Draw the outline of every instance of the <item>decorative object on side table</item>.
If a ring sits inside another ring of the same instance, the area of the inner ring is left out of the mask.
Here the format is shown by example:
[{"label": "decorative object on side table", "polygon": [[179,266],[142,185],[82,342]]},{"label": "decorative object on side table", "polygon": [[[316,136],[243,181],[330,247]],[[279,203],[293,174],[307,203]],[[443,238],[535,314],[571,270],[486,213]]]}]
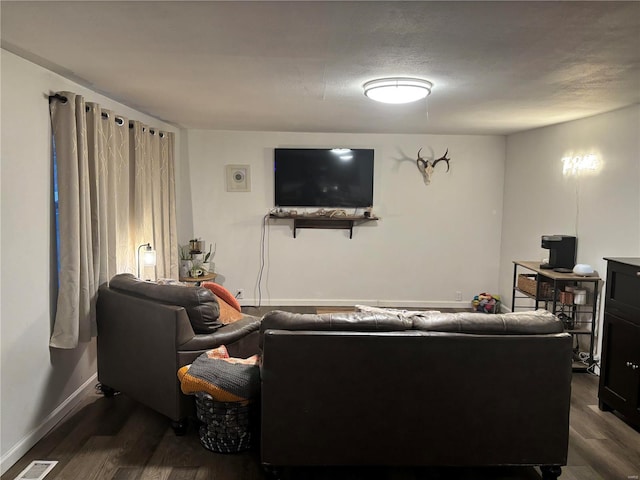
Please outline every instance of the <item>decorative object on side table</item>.
[{"label": "decorative object on side table", "polygon": [[189,250],[189,245],[179,246],[180,260],[179,277],[188,277],[191,270],[193,266],[193,262],[190,255]]},{"label": "decorative object on side table", "polygon": [[213,273],[215,270],[215,263],[211,261],[215,256],[217,248],[217,244],[210,244],[209,251],[205,255],[202,263],[202,267],[205,272],[209,273]]},{"label": "decorative object on side table", "polygon": [[179,278],[180,282],[191,284],[198,286],[203,282],[209,281],[214,282],[218,275],[214,273],[207,273],[197,277],[187,276],[180,276]]},{"label": "decorative object on side table", "polygon": [[206,243],[202,240],[196,239],[190,240],[188,245],[181,246],[179,249],[180,253],[180,267],[179,274],[181,279],[189,277],[198,279],[198,281],[202,281],[201,277],[205,275],[213,274],[215,270],[215,264],[211,261],[215,256],[217,244],[210,244],[209,251],[205,253],[203,250]]}]

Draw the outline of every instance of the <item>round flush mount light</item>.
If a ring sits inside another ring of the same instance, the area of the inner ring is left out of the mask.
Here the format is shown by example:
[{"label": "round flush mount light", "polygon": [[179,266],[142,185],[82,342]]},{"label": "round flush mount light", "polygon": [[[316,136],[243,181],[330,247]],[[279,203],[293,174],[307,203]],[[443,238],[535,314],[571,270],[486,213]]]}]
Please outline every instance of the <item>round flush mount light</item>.
[{"label": "round flush mount light", "polygon": [[426,80],[411,78],[399,78],[390,78],[378,79],[367,82],[363,85],[365,95],[373,100],[385,103],[397,104],[408,103],[420,100],[427,97],[431,93],[432,83]]}]

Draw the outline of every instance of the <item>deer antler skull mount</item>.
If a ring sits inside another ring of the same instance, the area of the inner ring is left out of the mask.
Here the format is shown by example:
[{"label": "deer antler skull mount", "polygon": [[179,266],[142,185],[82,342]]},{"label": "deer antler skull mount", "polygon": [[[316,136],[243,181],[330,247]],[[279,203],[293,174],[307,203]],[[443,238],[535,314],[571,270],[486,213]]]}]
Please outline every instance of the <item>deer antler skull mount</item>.
[{"label": "deer antler skull mount", "polygon": [[431,181],[431,176],[434,171],[435,166],[441,161],[445,161],[447,165],[447,173],[449,170],[450,166],[449,164],[450,158],[447,158],[448,148],[445,153],[442,157],[431,161],[423,159],[420,155],[422,148],[420,148],[417,155],[416,164],[418,169],[422,175],[425,184],[429,185]]}]

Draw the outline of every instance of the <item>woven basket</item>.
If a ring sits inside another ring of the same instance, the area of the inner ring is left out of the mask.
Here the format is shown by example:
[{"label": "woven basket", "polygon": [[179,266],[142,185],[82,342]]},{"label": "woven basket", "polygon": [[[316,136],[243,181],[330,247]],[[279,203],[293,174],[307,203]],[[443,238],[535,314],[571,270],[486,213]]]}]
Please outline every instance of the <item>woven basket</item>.
[{"label": "woven basket", "polygon": [[[534,274],[519,274],[517,281],[517,289],[536,298],[538,286],[537,276]],[[544,282],[540,282],[540,299],[552,299],[552,288],[551,284]]]},{"label": "woven basket", "polygon": [[257,404],[251,401],[241,402],[222,402],[216,401],[208,394],[204,392],[195,393],[197,417],[203,424],[199,430],[200,442],[206,449],[219,453],[236,453],[252,448],[256,436],[256,428],[259,422]]}]

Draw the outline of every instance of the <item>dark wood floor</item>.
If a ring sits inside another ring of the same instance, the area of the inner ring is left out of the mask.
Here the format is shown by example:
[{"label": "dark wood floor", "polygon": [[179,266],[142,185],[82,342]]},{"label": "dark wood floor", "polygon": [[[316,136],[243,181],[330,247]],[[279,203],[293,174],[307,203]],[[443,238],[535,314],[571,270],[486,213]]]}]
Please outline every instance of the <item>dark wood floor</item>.
[{"label": "dark wood floor", "polygon": [[[166,418],[136,403],[122,394],[108,399],[97,393],[88,396],[79,408],[34,447],[27,454],[2,476],[2,480],[12,480],[33,460],[55,460],[59,462],[55,469],[47,476],[47,480],[89,480],[93,479],[118,480],[150,479],[163,480],[260,480],[265,478],[260,465],[258,450],[228,455],[212,453],[200,445],[195,424],[190,425],[187,435],[180,437],[175,436]],[[597,377],[584,373],[576,373],[573,379],[569,454],[567,466],[563,468],[561,480],[636,480],[640,474],[640,433],[629,426],[613,413],[600,411],[597,407]],[[331,480],[371,479],[376,480],[454,480],[540,480],[539,472],[535,468],[471,469],[365,468],[367,469],[301,469],[288,472],[290,479]]]},{"label": "dark wood floor", "polygon": [[[13,480],[32,460],[58,460],[58,464],[45,480],[138,480],[261,480],[267,478],[262,471],[257,450],[236,454],[216,454],[200,446],[196,424],[192,421],[186,436],[176,437],[166,418],[122,395],[106,398],[96,392],[84,399],[81,405],[2,476],[0,480]],[[628,425],[614,413],[600,411],[597,406],[597,377],[586,373],[577,373],[573,375],[568,465],[564,469],[560,480],[638,480],[640,476],[640,433]],[[295,469],[286,473],[291,480],[490,480],[541,480],[537,468],[508,468],[491,469],[354,468],[350,469]]]}]

